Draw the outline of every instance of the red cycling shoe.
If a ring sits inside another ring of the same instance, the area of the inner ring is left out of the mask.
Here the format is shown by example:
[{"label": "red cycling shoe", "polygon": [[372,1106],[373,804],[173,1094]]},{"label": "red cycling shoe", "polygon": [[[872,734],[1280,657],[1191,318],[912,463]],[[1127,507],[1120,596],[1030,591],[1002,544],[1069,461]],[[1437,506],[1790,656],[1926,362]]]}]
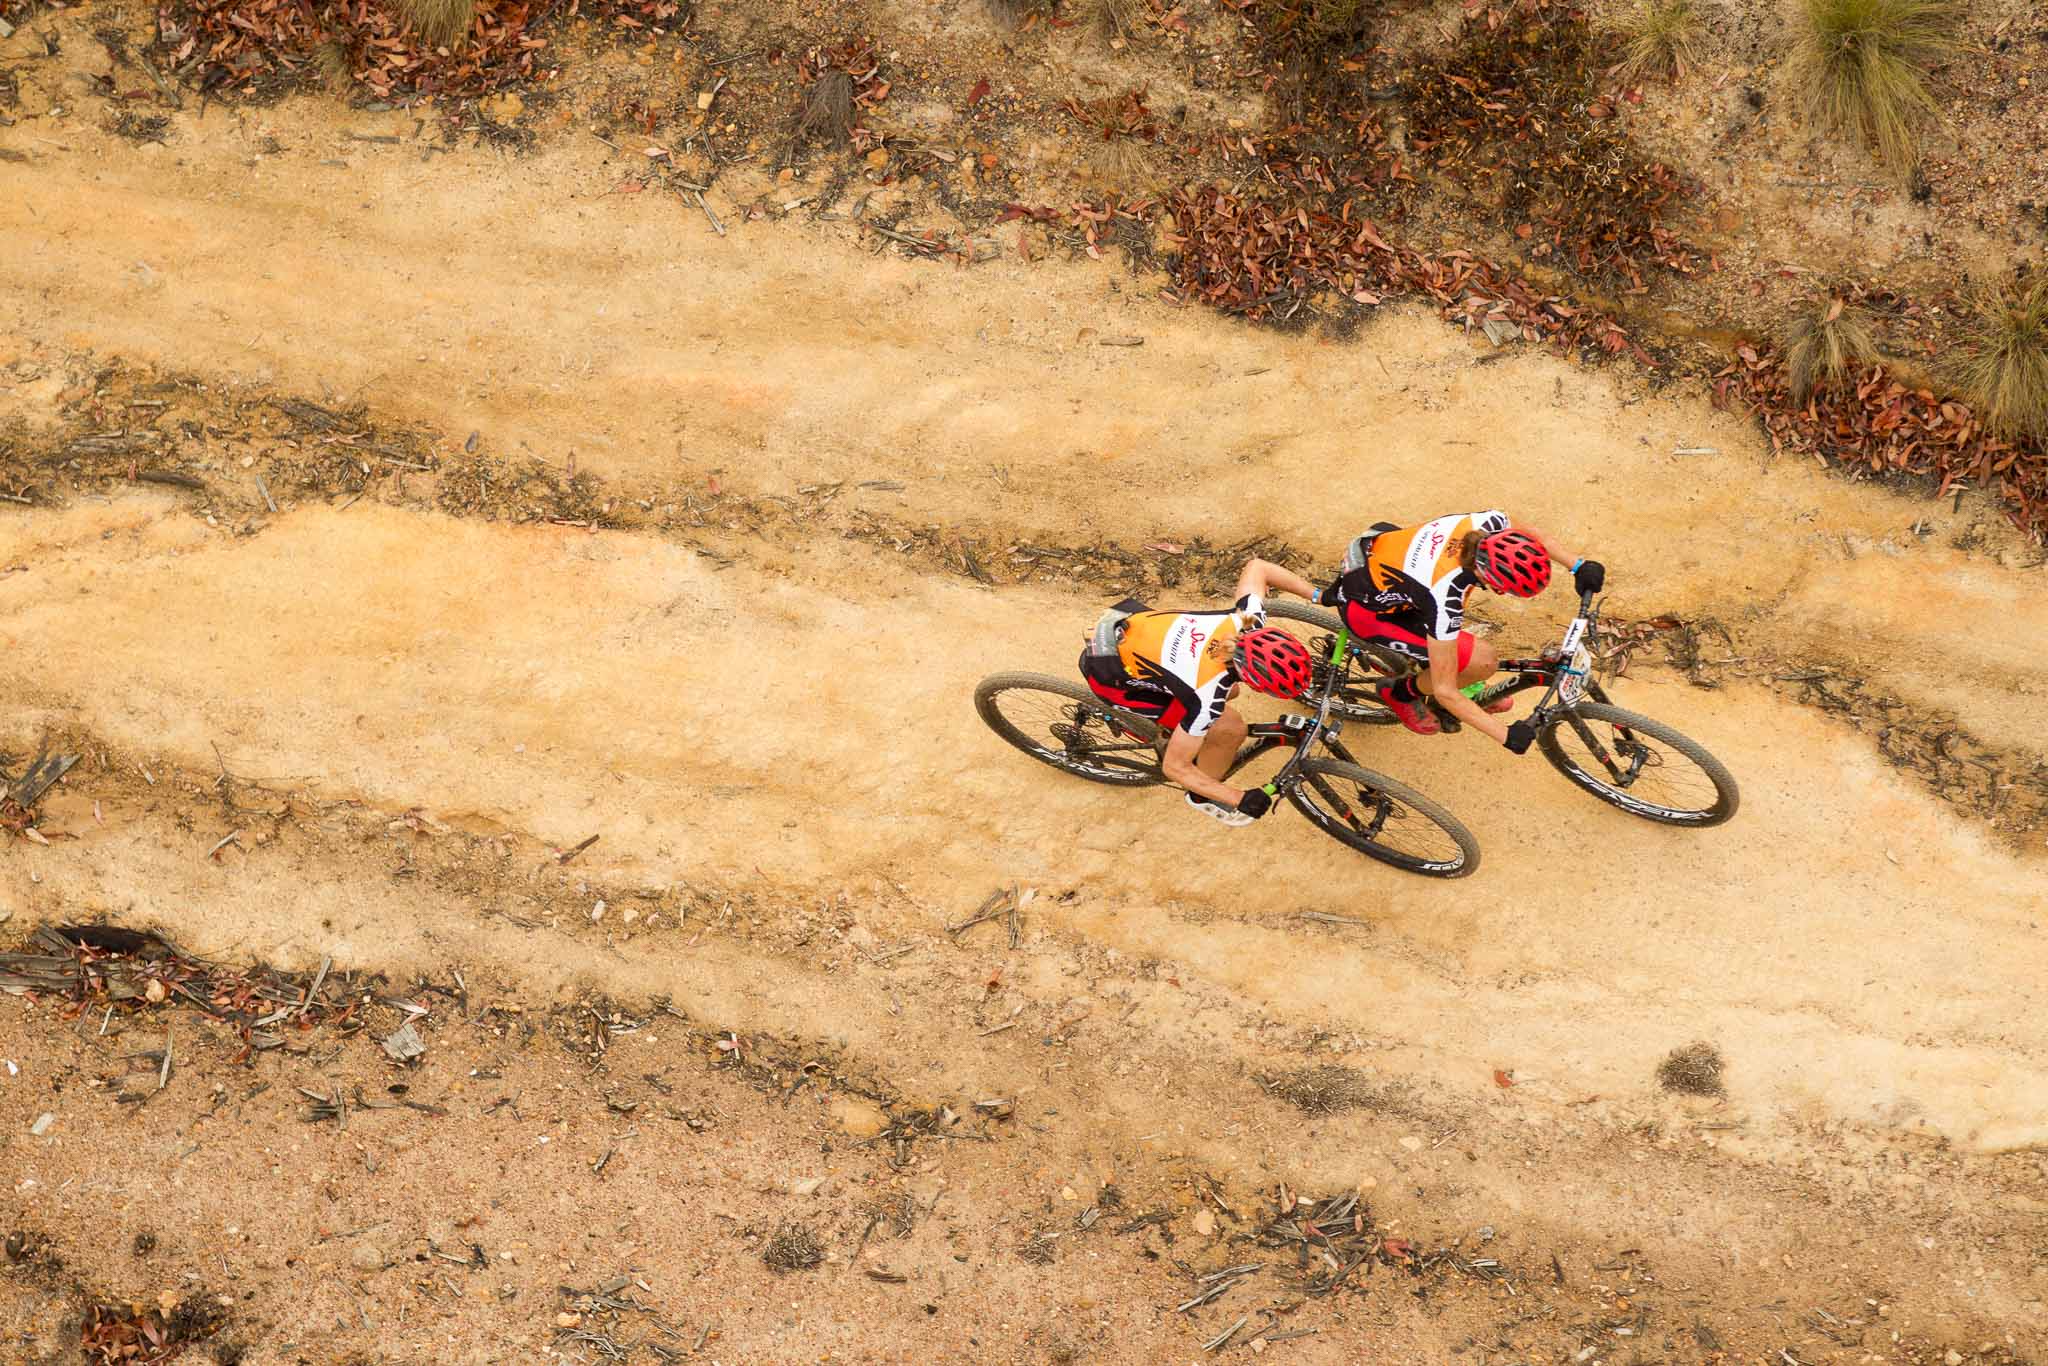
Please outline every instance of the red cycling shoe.
[{"label": "red cycling shoe", "polygon": [[1441,728],[1435,717],[1422,708],[1419,702],[1403,702],[1392,697],[1389,689],[1383,687],[1377,690],[1377,697],[1401,722],[1410,731],[1420,735],[1431,736],[1440,734]]}]

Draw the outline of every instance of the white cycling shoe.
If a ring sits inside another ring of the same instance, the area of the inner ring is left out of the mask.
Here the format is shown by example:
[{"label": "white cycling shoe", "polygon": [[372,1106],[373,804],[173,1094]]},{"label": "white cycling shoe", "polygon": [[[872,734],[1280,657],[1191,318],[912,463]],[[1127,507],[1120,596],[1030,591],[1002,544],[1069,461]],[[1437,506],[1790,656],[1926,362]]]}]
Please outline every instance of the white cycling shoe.
[{"label": "white cycling shoe", "polygon": [[1253,823],[1253,818],[1229,807],[1222,806],[1192,792],[1187,792],[1186,799],[1188,806],[1196,811],[1209,816],[1227,826],[1240,827]]}]

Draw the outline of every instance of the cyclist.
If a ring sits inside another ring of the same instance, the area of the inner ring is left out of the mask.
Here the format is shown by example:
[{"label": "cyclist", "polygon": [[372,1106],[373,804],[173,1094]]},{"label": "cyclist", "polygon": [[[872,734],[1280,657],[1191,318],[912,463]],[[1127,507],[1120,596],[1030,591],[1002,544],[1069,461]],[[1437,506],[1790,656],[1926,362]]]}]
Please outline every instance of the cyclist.
[{"label": "cyclist", "polygon": [[1380,698],[1411,732],[1433,736],[1442,727],[1421,701],[1425,693],[1446,712],[1520,755],[1528,750],[1535,732],[1526,720],[1508,724],[1495,718],[1513,707],[1505,697],[1482,709],[1462,690],[1491,676],[1499,666],[1495,649],[1462,628],[1466,595],[1475,586],[1511,596],[1533,597],[1549,585],[1553,564],[1568,564],[1579,592],[1599,592],[1604,585],[1604,568],[1598,561],[1565,555],[1545,533],[1497,510],[1439,517],[1408,528],[1380,522],[1349,546],[1338,579],[1315,600],[1336,609],[1353,636],[1425,666],[1418,672],[1379,690]]},{"label": "cyclist", "polygon": [[1257,692],[1284,697],[1298,697],[1309,685],[1312,664],[1306,648],[1289,633],[1264,627],[1263,599],[1275,589],[1309,599],[1314,586],[1278,564],[1253,558],[1238,577],[1235,606],[1226,610],[1185,612],[1153,611],[1129,599],[1104,613],[1081,656],[1080,670],[1092,690],[1106,701],[1155,720],[1171,733],[1161,762],[1165,778],[1185,788],[1188,806],[1233,827],[1250,824],[1270,808],[1271,798],[1261,789],[1240,789],[1221,780],[1247,734],[1246,722],[1228,703],[1240,682]]}]

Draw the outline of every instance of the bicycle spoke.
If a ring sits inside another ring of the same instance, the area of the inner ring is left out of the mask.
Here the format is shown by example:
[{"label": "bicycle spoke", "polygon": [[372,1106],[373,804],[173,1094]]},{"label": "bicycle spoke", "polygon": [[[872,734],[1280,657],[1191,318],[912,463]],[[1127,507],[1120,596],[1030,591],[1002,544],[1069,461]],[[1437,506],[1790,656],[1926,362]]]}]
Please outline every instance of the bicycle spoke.
[{"label": "bicycle spoke", "polygon": [[1117,782],[1152,780],[1158,767],[1156,746],[1117,724],[1109,708],[1033,687],[1013,687],[996,692],[991,699],[994,709],[1030,751],[1052,764],[1084,777]]},{"label": "bicycle spoke", "polygon": [[1604,773],[1609,786],[1647,804],[1678,813],[1712,810],[1720,798],[1712,777],[1680,752],[1660,745],[1626,726],[1604,722],[1592,722],[1572,714],[1568,727],[1559,727],[1558,738],[1566,758],[1588,773]]},{"label": "bicycle spoke", "polygon": [[1339,824],[1354,835],[1404,859],[1427,863],[1455,861],[1462,857],[1459,843],[1439,825],[1369,786],[1311,770],[1305,777],[1305,786],[1315,791],[1322,800],[1310,804],[1321,808],[1329,821]]}]

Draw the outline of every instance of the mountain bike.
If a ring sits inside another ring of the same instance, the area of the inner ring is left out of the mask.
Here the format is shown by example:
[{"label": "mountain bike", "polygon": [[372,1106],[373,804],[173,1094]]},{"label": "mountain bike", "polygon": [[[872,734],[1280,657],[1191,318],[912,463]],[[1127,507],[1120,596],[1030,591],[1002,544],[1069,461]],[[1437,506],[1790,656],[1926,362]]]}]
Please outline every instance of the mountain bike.
[{"label": "mountain bike", "polygon": [[[1739,788],[1729,771],[1700,745],[1667,725],[1614,705],[1592,671],[1591,642],[1599,617],[1591,594],[1581,594],[1579,611],[1560,643],[1535,658],[1502,659],[1499,674],[1472,697],[1480,706],[1536,687],[1545,690],[1530,717],[1540,749],[1549,762],[1584,791],[1628,813],[1665,824],[1703,828],[1727,822],[1739,808]],[[1420,671],[1421,666],[1397,653],[1352,639],[1335,612],[1305,604],[1274,602],[1267,605],[1268,616],[1300,622],[1326,633],[1311,644],[1318,672],[1311,685],[1327,693],[1334,715],[1367,724],[1399,724],[1378,696],[1378,689]],[[1460,729],[1458,720],[1431,702],[1430,706],[1446,733]],[[1329,643],[1349,640],[1351,649],[1338,656]]]},{"label": "mountain bike", "polygon": [[[1480,862],[1477,841],[1453,815],[1412,789],[1359,765],[1338,738],[1344,721],[1337,714],[1334,684],[1346,678],[1340,637],[1317,674],[1321,682],[1299,700],[1306,712],[1290,712],[1274,722],[1252,723],[1227,777],[1272,751],[1291,751],[1279,772],[1262,786],[1269,795],[1283,796],[1317,828],[1352,849],[1405,871],[1445,878],[1468,876]],[[975,689],[975,706],[982,719],[1004,740],[1059,771],[1111,786],[1142,787],[1164,782],[1161,761],[1168,736],[1153,720],[1106,702],[1081,684],[1041,673],[1005,672],[986,677]]]}]

